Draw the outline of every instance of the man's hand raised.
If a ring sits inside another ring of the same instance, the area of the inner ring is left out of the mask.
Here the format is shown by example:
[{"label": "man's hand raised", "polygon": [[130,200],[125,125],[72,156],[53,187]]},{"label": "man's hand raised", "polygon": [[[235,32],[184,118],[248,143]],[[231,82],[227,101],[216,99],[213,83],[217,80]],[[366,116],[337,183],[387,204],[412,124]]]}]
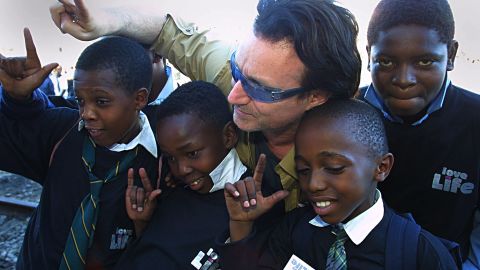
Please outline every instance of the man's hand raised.
[{"label": "man's hand raised", "polygon": [[59,2],[51,6],[50,11],[52,19],[57,27],[64,33],[67,33],[80,40],[87,41],[95,39],[104,35],[110,35],[108,14],[98,7],[99,3],[91,2],[87,4],[84,0],[59,0]]},{"label": "man's hand raised", "polygon": [[24,32],[25,43],[27,55],[26,57],[5,57],[0,54],[0,82],[2,83],[4,91],[13,98],[19,100],[24,100],[28,99],[36,88],[42,84],[42,83],[51,72],[58,64],[52,63],[42,67],[36,51],[35,45],[29,29],[25,27]]}]

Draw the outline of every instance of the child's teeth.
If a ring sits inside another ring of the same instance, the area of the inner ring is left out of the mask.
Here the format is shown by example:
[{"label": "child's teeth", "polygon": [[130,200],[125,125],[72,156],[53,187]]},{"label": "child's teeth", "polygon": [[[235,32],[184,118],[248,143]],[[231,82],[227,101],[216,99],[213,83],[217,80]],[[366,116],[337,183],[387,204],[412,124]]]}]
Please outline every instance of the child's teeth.
[{"label": "child's teeth", "polygon": [[323,201],[321,202],[316,202],[316,206],[318,207],[325,208],[323,207],[327,207],[332,203],[329,201]]}]

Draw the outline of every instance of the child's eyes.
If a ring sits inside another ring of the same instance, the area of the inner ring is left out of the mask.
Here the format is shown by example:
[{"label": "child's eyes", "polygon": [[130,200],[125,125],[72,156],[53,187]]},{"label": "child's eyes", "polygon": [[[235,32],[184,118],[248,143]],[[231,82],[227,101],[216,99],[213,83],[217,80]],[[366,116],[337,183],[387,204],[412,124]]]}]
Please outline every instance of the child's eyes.
[{"label": "child's eyes", "polygon": [[80,98],[76,97],[75,99],[77,103],[79,106],[83,106],[84,104],[84,100]]},{"label": "child's eyes", "polygon": [[424,67],[429,66],[433,64],[433,62],[434,61],[430,60],[424,59],[426,60],[422,60],[418,61],[418,65]]},{"label": "child's eyes", "polygon": [[389,67],[393,66],[393,61],[385,59],[379,59],[378,62],[382,67]]},{"label": "child's eyes", "polygon": [[173,156],[165,155],[164,153],[164,157],[167,161],[168,162],[175,162],[176,160]]},{"label": "child's eyes", "polygon": [[199,154],[199,151],[192,151],[187,153],[188,158],[194,159],[198,158]]},{"label": "child's eyes", "polygon": [[96,103],[101,106],[106,105],[109,103],[109,100],[105,99],[98,99],[97,98]]},{"label": "child's eyes", "polygon": [[298,168],[296,171],[298,176],[300,177],[301,176],[308,176],[310,172],[310,169],[308,168]]},{"label": "child's eyes", "polygon": [[323,169],[329,173],[334,174],[339,174],[343,172],[345,168],[345,166],[339,166],[337,167],[334,166],[330,167],[326,167]]}]

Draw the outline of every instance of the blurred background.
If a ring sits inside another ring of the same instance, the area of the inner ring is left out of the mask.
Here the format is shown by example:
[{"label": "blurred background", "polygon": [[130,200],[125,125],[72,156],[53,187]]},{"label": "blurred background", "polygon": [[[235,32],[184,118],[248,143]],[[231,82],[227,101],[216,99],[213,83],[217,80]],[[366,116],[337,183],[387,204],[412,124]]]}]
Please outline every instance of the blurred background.
[{"label": "blurred background", "polygon": [[[52,4],[52,0],[0,0],[2,13],[0,20],[0,53],[6,56],[25,55],[22,31],[23,27],[29,27],[33,34],[42,63],[57,62],[63,66],[63,72],[68,74],[72,69],[79,54],[89,43],[76,40],[70,36],[61,34],[51,20],[48,7]],[[173,11],[185,18],[197,23],[200,28],[212,28],[219,38],[235,41],[240,40],[242,35],[251,29],[251,25],[256,14],[256,8],[257,0],[232,1],[228,0],[205,0],[199,1],[188,0],[184,1],[165,1],[165,9]],[[480,6],[480,0],[451,0],[450,4],[453,10],[456,22],[456,38],[460,44],[454,71],[449,74],[454,83],[470,90],[480,93],[480,22],[477,17]],[[369,18],[378,0],[343,0],[338,2],[351,10],[357,19],[361,30],[359,36],[358,44],[364,60],[361,85],[370,83],[369,74],[365,67],[367,57],[365,52],[366,38],[366,30]],[[74,76],[69,74],[66,77]]]}]

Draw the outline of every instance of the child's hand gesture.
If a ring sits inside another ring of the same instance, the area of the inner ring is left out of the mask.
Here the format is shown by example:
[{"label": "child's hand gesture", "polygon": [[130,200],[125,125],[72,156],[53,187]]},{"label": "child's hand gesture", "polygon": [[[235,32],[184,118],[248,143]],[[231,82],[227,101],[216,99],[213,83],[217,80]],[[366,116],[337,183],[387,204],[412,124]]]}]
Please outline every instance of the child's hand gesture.
[{"label": "child's hand gesture", "polygon": [[19,100],[24,100],[28,99],[36,88],[42,84],[42,83],[50,73],[57,65],[56,63],[49,64],[43,67],[41,66],[31,34],[28,28],[24,28],[24,34],[27,57],[5,57],[0,54],[0,81],[3,85],[3,89],[13,98]]},{"label": "child's hand gesture", "polygon": [[258,160],[253,177],[248,177],[233,184],[229,183],[225,184],[224,193],[230,219],[230,232],[231,240],[234,241],[240,240],[247,236],[250,232],[254,221],[263,214],[269,210],[278,202],[288,196],[288,191],[280,190],[267,197],[263,197],[261,190],[262,181],[266,160],[265,154],[261,154]]},{"label": "child's hand gesture", "polygon": [[140,235],[143,230],[150,220],[156,207],[156,198],[161,194],[161,190],[159,188],[162,163],[160,158],[159,165],[159,175],[157,182],[156,188],[154,191],[150,181],[150,180],[144,168],[139,168],[139,174],[142,182],[143,188],[134,185],[134,171],[131,167],[128,171],[128,184],[125,196],[126,210],[129,217],[134,223],[137,236]]}]

